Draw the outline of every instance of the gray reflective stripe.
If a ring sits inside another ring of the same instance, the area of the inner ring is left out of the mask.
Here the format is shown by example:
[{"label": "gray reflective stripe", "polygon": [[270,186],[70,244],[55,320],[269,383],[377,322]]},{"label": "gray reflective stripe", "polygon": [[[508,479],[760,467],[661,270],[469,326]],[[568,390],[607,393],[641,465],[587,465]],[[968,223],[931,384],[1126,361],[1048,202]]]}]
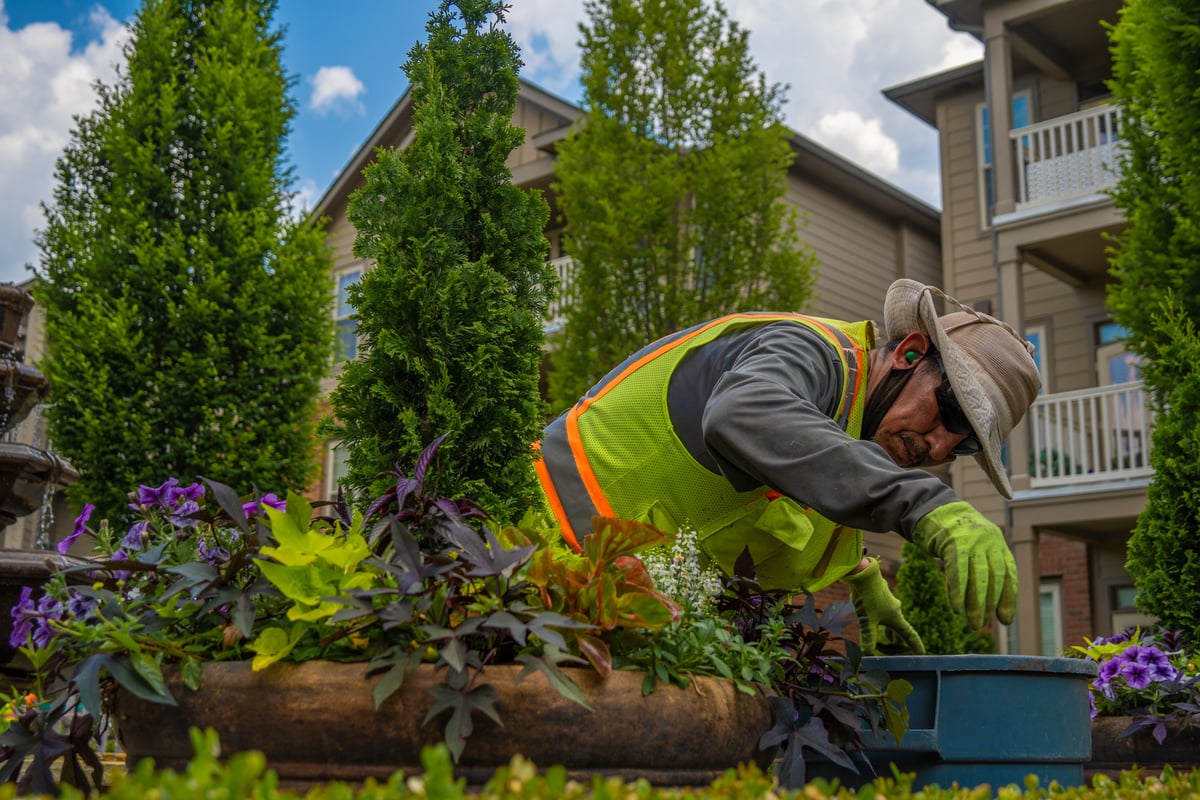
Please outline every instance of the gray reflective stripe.
[{"label": "gray reflective stripe", "polygon": [[857,387],[858,373],[858,356],[859,350],[852,340],[841,330],[831,325],[822,324],[821,329],[834,335],[842,349],[845,362],[847,366],[846,385],[843,391],[843,398],[842,409],[836,421],[843,430],[848,429],[849,422]]},{"label": "gray reflective stripe", "polygon": [[577,542],[582,546],[582,539],[593,530],[591,520],[597,513],[581,477],[578,467],[569,445],[564,414],[551,423],[545,430],[541,445],[541,451],[549,477],[567,516]]}]

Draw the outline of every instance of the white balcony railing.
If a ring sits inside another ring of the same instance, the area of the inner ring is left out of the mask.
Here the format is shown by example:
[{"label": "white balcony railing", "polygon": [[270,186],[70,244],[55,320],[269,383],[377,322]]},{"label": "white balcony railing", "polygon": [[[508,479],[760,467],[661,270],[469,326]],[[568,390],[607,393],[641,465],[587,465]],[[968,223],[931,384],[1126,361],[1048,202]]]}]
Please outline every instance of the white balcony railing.
[{"label": "white balcony railing", "polygon": [[1153,474],[1149,462],[1153,413],[1141,380],[1126,383],[1040,396],[1030,409],[1031,445],[1031,488],[1041,488],[1143,477]]},{"label": "white balcony railing", "polygon": [[559,280],[559,288],[558,297],[550,304],[547,314],[547,320],[544,324],[543,329],[548,334],[558,332],[562,327],[564,323],[561,298],[564,297],[569,285],[574,264],[574,259],[569,256],[558,257],[548,262],[557,269]]},{"label": "white balcony railing", "polygon": [[1119,173],[1118,155],[1120,124],[1120,108],[1114,105],[1104,105],[1012,130],[1010,134],[1018,167],[1018,211],[1096,194],[1115,184]]}]

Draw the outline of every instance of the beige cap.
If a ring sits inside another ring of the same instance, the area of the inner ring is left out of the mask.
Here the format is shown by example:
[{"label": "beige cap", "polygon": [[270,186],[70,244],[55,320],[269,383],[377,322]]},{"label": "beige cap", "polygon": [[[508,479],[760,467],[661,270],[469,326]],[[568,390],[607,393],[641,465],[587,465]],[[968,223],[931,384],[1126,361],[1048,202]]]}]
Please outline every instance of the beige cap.
[{"label": "beige cap", "polygon": [[[1001,461],[1001,444],[1023,417],[1036,398],[1041,382],[1032,354],[1034,348],[1009,325],[989,315],[969,309],[936,288],[908,279],[899,279],[888,289],[884,306],[884,326],[888,340],[900,339],[914,332],[923,333],[932,340],[940,355],[956,399],[980,440],[982,449],[975,457],[998,491],[1007,498],[1013,497],[1007,471]],[[937,317],[933,298],[935,294],[963,310]]]}]

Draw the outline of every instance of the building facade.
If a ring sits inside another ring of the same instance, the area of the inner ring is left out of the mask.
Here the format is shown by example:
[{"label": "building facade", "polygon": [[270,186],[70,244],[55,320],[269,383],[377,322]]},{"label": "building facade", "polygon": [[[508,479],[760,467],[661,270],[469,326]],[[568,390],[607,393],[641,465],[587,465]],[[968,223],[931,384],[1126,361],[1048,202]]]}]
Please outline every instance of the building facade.
[{"label": "building facade", "polygon": [[951,27],[979,39],[985,46],[984,60],[888,89],[883,94],[939,130],[943,205],[941,240],[945,289],[955,297],[1005,319],[1036,344],[1043,392],[1007,444],[1007,464],[1016,495],[1008,503],[993,492],[981,470],[965,460],[952,466],[951,479],[960,494],[1007,531],[1017,560],[1021,587],[1017,620],[1006,638],[1010,651],[1028,654],[1052,654],[1086,636],[1105,635],[1146,620],[1133,610],[1134,586],[1123,566],[1128,539],[1146,499],[1152,414],[1137,373],[1137,359],[1124,350],[1122,330],[1111,321],[1105,306],[1109,277],[1106,250],[1126,224],[1106,191],[1117,179],[1121,116],[1106,87],[1112,70],[1105,25],[1116,22],[1122,0],[926,0],[944,14]]}]

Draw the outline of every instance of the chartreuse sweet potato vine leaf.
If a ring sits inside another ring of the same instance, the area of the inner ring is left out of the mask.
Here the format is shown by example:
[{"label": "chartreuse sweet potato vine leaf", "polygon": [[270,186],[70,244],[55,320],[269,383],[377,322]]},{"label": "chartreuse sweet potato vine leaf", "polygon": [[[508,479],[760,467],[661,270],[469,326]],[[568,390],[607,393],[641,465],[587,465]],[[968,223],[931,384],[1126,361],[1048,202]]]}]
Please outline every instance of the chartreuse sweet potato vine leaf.
[{"label": "chartreuse sweet potato vine leaf", "polygon": [[272,508],[267,509],[270,530],[279,546],[262,546],[260,554],[273,560],[262,560],[259,565],[264,576],[287,597],[298,604],[287,612],[290,619],[314,621],[333,615],[343,605],[323,599],[345,594],[348,590],[369,588],[376,579],[376,571],[359,569],[372,552],[361,532],[362,516],[356,514],[355,525],[348,531],[342,531],[340,524],[311,525],[311,507],[304,498],[294,494],[289,496],[286,513]]},{"label": "chartreuse sweet potato vine leaf", "polygon": [[269,627],[263,630],[249,646],[256,654],[252,662],[252,669],[257,672],[286,657],[301,639],[306,630],[306,626],[302,624],[296,624],[285,629],[277,626]]}]

